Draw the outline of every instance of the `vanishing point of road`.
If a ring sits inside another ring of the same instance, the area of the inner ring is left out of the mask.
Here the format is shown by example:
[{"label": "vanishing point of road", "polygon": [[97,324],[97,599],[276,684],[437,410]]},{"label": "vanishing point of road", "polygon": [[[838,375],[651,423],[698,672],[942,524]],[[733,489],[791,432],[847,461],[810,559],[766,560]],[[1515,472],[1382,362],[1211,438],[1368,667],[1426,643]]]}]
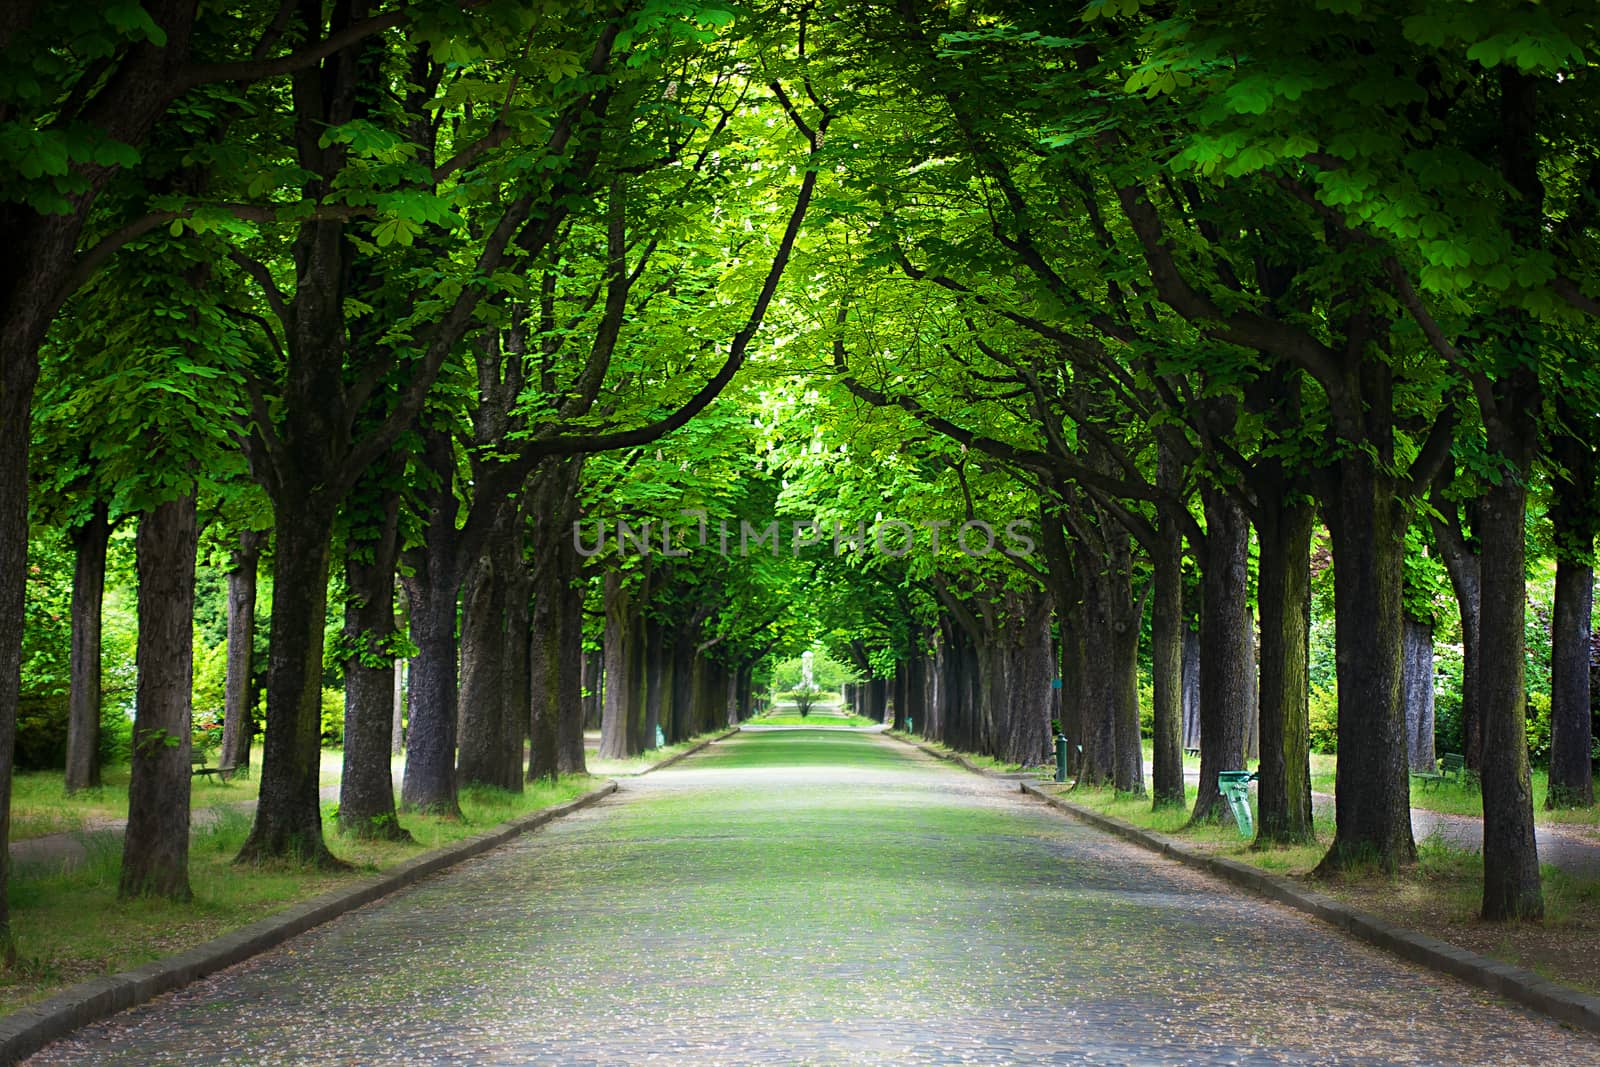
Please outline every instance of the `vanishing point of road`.
[{"label": "vanishing point of road", "polygon": [[274,951],[87,1029],[42,1051],[30,1064],[163,1064],[931,1064],[935,1063],[1256,1064],[1505,1063],[1600,1064],[1600,1042],[1458,983],[1369,948],[1306,916],[1254,898],[1081,825],[995,781],[954,769],[884,737],[838,729],[741,733],[676,766],[626,783],[615,797],[295,939]]}]

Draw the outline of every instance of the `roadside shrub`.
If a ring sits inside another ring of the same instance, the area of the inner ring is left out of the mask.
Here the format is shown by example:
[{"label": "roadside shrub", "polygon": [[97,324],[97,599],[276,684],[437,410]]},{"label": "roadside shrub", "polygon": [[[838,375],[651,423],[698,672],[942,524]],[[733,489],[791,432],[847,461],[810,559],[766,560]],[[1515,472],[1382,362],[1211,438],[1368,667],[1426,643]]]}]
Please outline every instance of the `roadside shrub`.
[{"label": "roadside shrub", "polygon": [[1327,754],[1337,754],[1337,696],[1335,691],[1313,683],[1310,690],[1309,703],[1309,744],[1312,751]]},{"label": "roadside shrub", "polygon": [[342,745],[345,709],[345,701],[343,689],[329,687],[321,689],[321,738],[324,746],[335,747]]},{"label": "roadside shrub", "polygon": [[1549,756],[1551,743],[1551,699],[1549,693],[1533,691],[1527,694],[1526,711],[1526,729],[1529,760],[1534,764],[1547,764]]}]

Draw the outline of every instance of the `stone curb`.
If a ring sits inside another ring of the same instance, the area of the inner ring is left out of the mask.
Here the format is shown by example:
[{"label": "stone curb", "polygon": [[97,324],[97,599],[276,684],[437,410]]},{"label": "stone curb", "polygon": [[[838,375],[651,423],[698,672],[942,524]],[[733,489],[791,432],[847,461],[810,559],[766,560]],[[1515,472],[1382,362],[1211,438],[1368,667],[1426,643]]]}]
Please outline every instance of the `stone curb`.
[{"label": "stone curb", "polygon": [[720,734],[700,742],[688,749],[651,766],[640,772],[641,776],[670,766],[712,745],[740,732],[740,727],[736,726]]},{"label": "stone curb", "polygon": [[[1425,935],[1395,925],[1291,881],[1237,861],[1192,850],[1172,838],[1080,806],[1049,793],[1025,781],[1020,790],[1095,827],[1188,866],[1200,869],[1233,885],[1314,916],[1371,945],[1496,994],[1576,1028],[1600,1034],[1600,998],[1549,981],[1526,969],[1502,963]],[[886,734],[895,740],[989,778],[1004,780],[1000,775],[957,754],[945,753],[902,737]]]},{"label": "stone curb", "polygon": [[0,1064],[15,1064],[75,1030],[267,951],[314,927],[417,882],[422,878],[488,851],[520,835],[594,804],[618,790],[617,782],[611,781],[569,802],[505,822],[488,831],[416,857],[360,883],[330,891],[187,950],[117,974],[96,978],[73,986],[42,1001],[0,1018]]},{"label": "stone curb", "polygon": [[1171,838],[1068,802],[1029,783],[1022,783],[1021,791],[1100,829],[1260,895],[1319,918],[1364,941],[1414,963],[1448,974],[1577,1028],[1600,1034],[1600,998],[1553,983],[1530,971],[1493,960],[1420,933],[1404,929],[1293,882],[1237,861],[1190,850]]}]

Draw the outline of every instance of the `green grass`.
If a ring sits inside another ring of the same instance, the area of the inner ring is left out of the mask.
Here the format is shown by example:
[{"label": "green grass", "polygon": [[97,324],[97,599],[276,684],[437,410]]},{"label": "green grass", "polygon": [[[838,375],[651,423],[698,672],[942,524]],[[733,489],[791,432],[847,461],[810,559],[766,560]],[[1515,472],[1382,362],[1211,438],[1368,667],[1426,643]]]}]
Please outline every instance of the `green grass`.
[{"label": "green grass", "polygon": [[813,711],[805,717],[794,712],[775,710],[749,720],[751,725],[800,726],[819,728],[838,727],[862,728],[881,725],[875,721],[859,715],[845,715],[823,711]]},{"label": "green grass", "polygon": [[973,765],[1004,774],[1020,773],[1031,770],[1046,775],[1054,773],[1054,764],[1026,767],[1019,763],[1004,762],[993,757],[958,750],[942,743],[925,739],[915,734],[909,734],[903,731],[891,730],[887,732],[891,735],[948,755],[959,755]]},{"label": "green grass", "polygon": [[[129,766],[125,764],[103,768],[101,786],[67,795],[61,770],[17,772],[13,780],[11,819],[11,840],[22,840],[58,833],[69,833],[89,830],[127,819]],[[220,809],[255,801],[259,790],[258,772],[260,752],[254,753],[257,762],[246,774],[222,783],[215,774],[191,778],[191,810]],[[320,783],[324,786],[337,785],[341,779],[342,749],[324,749],[321,754]],[[396,768],[403,767],[403,761],[397,761]]]},{"label": "green grass", "polygon": [[[597,786],[596,778],[572,775],[552,783],[530,784],[524,793],[469,787],[461,792],[462,819],[402,813],[400,822],[416,839],[412,844],[360,840],[338,833],[331,804],[325,806],[325,835],[333,854],[353,865],[349,871],[325,872],[288,862],[241,867],[232,862],[250,829],[250,814],[224,809],[192,835],[190,857],[191,903],[155,899],[117,900],[121,854],[120,838],[98,834],[87,838],[88,861],[64,873],[19,874],[10,881],[10,902],[18,952],[18,965],[0,974],[0,1012],[9,1012],[78,981],[124,970],[187,948],[349,882],[392,867],[423,852],[471,836],[516,817],[564,803]],[[228,788],[229,800],[254,794]]]},{"label": "green grass", "polygon": [[690,749],[708,739],[725,733],[725,728],[691,737],[685,740],[659,748],[648,749],[636,756],[625,759],[601,759],[592,751],[586,752],[586,766],[591,775],[623,777],[640,774],[661,762]]}]

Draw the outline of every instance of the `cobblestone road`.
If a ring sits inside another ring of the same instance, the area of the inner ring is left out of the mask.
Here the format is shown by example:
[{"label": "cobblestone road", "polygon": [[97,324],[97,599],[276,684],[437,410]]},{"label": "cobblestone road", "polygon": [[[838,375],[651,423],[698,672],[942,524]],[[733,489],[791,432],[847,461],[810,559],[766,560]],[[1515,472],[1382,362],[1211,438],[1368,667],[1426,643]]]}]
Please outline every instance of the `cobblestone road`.
[{"label": "cobblestone road", "polygon": [[302,937],[278,950],[90,1029],[37,1055],[32,1064],[751,1064],[1096,1063],[1159,1064],[1600,1063],[1600,1043],[1361,945],[1300,914],[1251,898],[1075,823],[993,782],[939,764],[885,739],[842,731],[743,734],[673,768],[626,784],[620,796]]}]

